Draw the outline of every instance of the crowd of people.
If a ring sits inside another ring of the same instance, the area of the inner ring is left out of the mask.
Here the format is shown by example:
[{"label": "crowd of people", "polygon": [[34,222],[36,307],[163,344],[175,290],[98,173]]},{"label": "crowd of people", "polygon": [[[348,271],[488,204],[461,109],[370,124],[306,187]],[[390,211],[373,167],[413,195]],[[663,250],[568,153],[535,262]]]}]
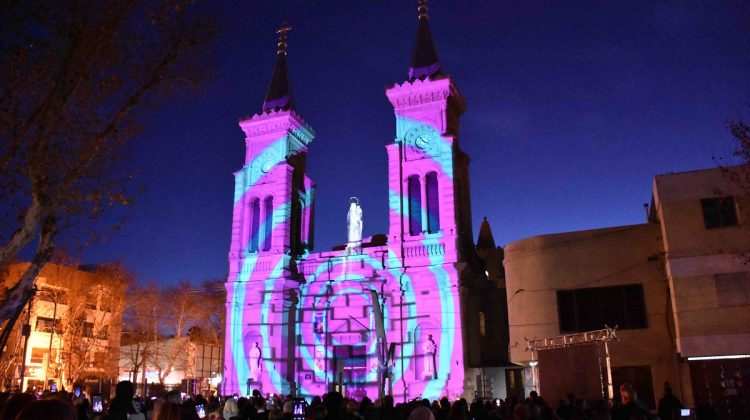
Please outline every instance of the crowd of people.
[{"label": "crowd of people", "polygon": [[462,397],[452,402],[446,397],[433,401],[422,399],[396,403],[391,395],[373,401],[367,397],[358,400],[346,398],[337,392],[330,392],[309,402],[271,394],[264,397],[257,389],[248,397],[206,398],[201,395],[187,397],[176,389],[162,396],[143,399],[136,397],[134,385],[127,380],[117,384],[115,396],[102,410],[95,410],[87,394],[75,395],[64,391],[38,396],[30,393],[6,395],[0,400],[0,420],[33,419],[88,420],[189,420],[203,419],[218,420],[600,420],[645,420],[659,418],[663,420],[679,418],[678,411],[682,406],[674,396],[661,400],[658,415],[654,416],[638,398],[632,386],[624,383],[620,388],[621,400],[613,405],[604,399],[591,405],[569,393],[566,400],[559,401],[554,408],[533,390],[526,399],[514,398],[485,400],[477,399],[469,403]]}]

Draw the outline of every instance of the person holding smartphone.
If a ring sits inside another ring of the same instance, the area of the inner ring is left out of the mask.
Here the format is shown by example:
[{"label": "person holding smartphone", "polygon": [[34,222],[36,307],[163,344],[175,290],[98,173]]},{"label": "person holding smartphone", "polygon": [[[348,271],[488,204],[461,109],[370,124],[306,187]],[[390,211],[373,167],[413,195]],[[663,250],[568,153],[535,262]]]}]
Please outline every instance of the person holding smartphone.
[{"label": "person holding smartphone", "polygon": [[[109,414],[108,419],[117,420],[124,420],[141,418],[145,420],[145,415],[140,410],[139,404],[133,400],[135,392],[134,386],[131,381],[122,381],[117,384],[115,397],[110,401],[109,408]],[[92,398],[92,407],[96,409],[96,403]]]}]

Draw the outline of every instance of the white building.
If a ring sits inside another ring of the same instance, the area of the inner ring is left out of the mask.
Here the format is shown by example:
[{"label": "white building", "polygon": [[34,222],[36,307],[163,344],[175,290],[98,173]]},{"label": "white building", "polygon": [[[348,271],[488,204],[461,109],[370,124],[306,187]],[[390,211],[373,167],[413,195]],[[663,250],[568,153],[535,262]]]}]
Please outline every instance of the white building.
[{"label": "white building", "polygon": [[[182,337],[164,339],[153,342],[137,342],[122,346],[120,350],[119,380],[129,380],[141,385],[145,383],[150,384],[162,383],[168,389],[180,388],[189,393],[208,393],[217,389],[221,381],[221,346],[215,344],[195,342],[186,336]],[[146,366],[145,372],[141,367],[136,371],[135,367],[136,361],[140,362],[144,357],[145,352]]]}]

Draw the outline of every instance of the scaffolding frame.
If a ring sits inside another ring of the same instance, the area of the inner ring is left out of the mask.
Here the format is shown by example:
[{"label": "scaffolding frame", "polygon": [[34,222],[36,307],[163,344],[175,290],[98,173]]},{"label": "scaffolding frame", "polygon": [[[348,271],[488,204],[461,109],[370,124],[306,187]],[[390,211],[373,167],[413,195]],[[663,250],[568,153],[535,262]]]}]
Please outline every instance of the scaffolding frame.
[{"label": "scaffolding frame", "polygon": [[[606,378],[601,370],[602,360],[602,356],[599,352],[600,380],[604,388],[606,385],[606,397],[611,401],[614,397],[610,355],[608,347],[608,343],[613,340],[620,341],[616,334],[617,326],[611,328],[605,325],[604,329],[562,335],[537,339],[525,339],[527,343],[526,351],[530,351],[532,355],[532,359],[529,363],[532,369],[532,388],[539,393],[538,372],[538,360],[537,353],[540,351],[571,347],[582,345],[602,343],[604,348],[604,355],[603,356],[606,368]],[[603,388],[602,396],[605,397]]]}]

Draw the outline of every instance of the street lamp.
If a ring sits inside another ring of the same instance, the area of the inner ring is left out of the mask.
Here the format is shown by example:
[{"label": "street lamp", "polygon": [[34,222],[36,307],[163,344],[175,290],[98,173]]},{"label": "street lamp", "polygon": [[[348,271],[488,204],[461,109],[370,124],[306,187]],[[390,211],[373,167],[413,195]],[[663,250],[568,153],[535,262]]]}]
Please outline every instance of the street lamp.
[{"label": "street lamp", "polygon": [[538,360],[530,360],[529,363],[530,368],[531,366],[532,372],[532,389],[535,391],[539,392],[538,370],[537,365],[538,367]]}]

